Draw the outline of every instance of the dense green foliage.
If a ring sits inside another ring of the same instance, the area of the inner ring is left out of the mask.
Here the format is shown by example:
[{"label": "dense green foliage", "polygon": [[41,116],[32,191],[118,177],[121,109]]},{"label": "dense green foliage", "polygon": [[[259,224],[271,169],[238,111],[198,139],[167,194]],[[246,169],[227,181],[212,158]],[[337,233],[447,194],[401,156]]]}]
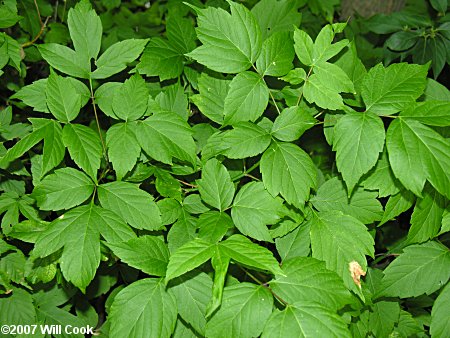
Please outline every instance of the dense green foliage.
[{"label": "dense green foliage", "polygon": [[446,89],[450,51],[450,22],[446,0],[408,1],[404,11],[338,23],[339,1],[296,0],[226,1],[174,0],[149,2],[110,0],[89,1],[1,0],[0,5],[0,168],[0,216],[0,325],[50,324],[94,327],[100,337],[436,337],[450,337],[450,92]]}]

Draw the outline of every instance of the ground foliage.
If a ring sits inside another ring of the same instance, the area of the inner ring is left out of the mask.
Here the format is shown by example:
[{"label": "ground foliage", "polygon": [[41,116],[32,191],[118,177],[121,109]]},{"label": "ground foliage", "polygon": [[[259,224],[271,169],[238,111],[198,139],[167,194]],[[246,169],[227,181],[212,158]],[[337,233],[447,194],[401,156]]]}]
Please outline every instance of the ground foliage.
[{"label": "ground foliage", "polygon": [[404,11],[385,17],[338,22],[339,1],[298,0],[220,1],[93,1],[0,0],[0,83],[1,93],[0,122],[1,213],[0,264],[0,324],[32,324],[91,325],[103,337],[449,337],[450,304],[450,208],[450,94],[444,85],[450,42],[447,0],[409,1]]}]

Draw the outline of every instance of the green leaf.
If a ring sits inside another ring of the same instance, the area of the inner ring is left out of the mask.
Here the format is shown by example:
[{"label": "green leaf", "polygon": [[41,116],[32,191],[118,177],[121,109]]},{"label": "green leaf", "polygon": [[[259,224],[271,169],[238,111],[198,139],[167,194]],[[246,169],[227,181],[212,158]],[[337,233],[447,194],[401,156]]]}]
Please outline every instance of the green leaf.
[{"label": "green leaf", "polygon": [[235,187],[225,166],[223,166],[217,159],[211,159],[203,166],[202,177],[198,182],[198,187],[202,200],[212,206],[221,211],[224,211],[231,203],[234,197]]},{"label": "green leaf", "polygon": [[298,4],[288,0],[283,0],[274,2],[271,0],[263,0],[256,2],[251,11],[258,23],[262,33],[262,37],[263,41],[270,37],[273,34],[277,32],[289,32],[300,25],[301,19],[301,13],[298,12]]},{"label": "green leaf", "polygon": [[239,231],[245,235],[261,241],[267,241],[272,242],[272,238],[266,226],[267,225],[277,223],[280,218],[279,214],[282,207],[282,203],[281,199],[272,197],[264,187],[263,183],[257,182],[252,182],[243,186],[236,195],[231,211],[232,218]]},{"label": "green leaf", "polygon": [[150,42],[144,51],[140,62],[137,67],[139,73],[149,76],[159,76],[161,81],[178,77],[182,74],[184,57],[183,53],[178,50],[179,49],[169,41],[163,38],[155,37]]},{"label": "green leaf", "polygon": [[14,287],[12,293],[9,297],[0,297],[0,319],[2,323],[8,323],[8,325],[29,325],[36,322],[36,312],[31,295],[26,291],[22,289]]},{"label": "green leaf", "polygon": [[327,25],[321,29],[315,40],[312,55],[313,56],[312,60],[315,64],[326,61],[339,53],[342,49],[348,45],[348,40],[344,39],[333,44],[332,43],[335,37],[336,33],[342,32],[343,28],[341,29],[336,29],[337,25],[343,25],[345,28],[345,24],[335,24],[331,25]]},{"label": "green leaf", "polygon": [[68,47],[61,45],[53,43],[46,44],[42,44],[38,46],[38,49],[44,59],[48,62],[50,66],[68,75],[85,79],[89,78],[90,68],[90,63],[86,60],[81,59],[76,52]]},{"label": "green leaf", "polygon": [[229,265],[230,259],[227,255],[223,253],[219,250],[217,250],[211,260],[211,264],[214,270],[214,279],[212,289],[212,297],[206,309],[206,317],[210,318],[213,313],[219,308],[222,302],[223,296],[223,291]]},{"label": "green leaf", "polygon": [[354,93],[354,86],[352,82],[346,73],[338,66],[334,64],[327,62],[317,62],[314,67],[314,74],[320,78],[321,83],[327,83],[328,87],[329,88],[337,92]]},{"label": "green leaf", "polygon": [[382,287],[378,296],[398,297],[402,298],[415,297],[425,294],[430,294],[441,288],[447,282],[450,277],[450,253],[446,247],[436,242],[429,242],[422,244],[407,246],[402,253],[384,270],[384,276],[382,282]]},{"label": "green leaf", "polygon": [[344,285],[342,279],[334,272],[326,269],[325,263],[310,257],[298,257],[290,260],[284,260],[282,268],[286,276],[279,276],[274,280],[270,282],[270,286],[277,295],[290,304],[297,303],[314,302],[332,311],[336,311],[351,301],[351,297],[350,293]]},{"label": "green leaf", "polygon": [[362,97],[366,105],[366,110],[378,115],[387,115],[394,114],[405,108],[412,103],[423,93],[426,83],[426,77],[428,70],[428,65],[419,65],[402,63],[393,64],[386,68],[381,63],[370,69],[363,82],[361,92]]},{"label": "green leaf", "polygon": [[354,217],[365,224],[369,224],[381,219],[383,212],[380,202],[376,198],[378,194],[357,188],[349,199],[342,181],[336,177],[327,181],[320,186],[315,196],[310,200],[316,209],[322,212],[335,210]]},{"label": "green leaf", "polygon": [[282,76],[287,74],[293,67],[293,61],[295,53],[291,39],[288,33],[284,32],[276,32],[263,42],[261,53],[256,61],[256,67],[260,76]]},{"label": "green leaf", "polygon": [[407,240],[409,244],[424,242],[437,236],[441,227],[442,220],[446,204],[446,199],[435,190],[427,185],[424,190],[423,194],[423,198],[418,199],[411,217],[411,226],[408,232],[408,236]]},{"label": "green leaf", "polygon": [[195,94],[190,98],[193,102],[206,117],[219,124],[223,124],[224,107],[224,103],[228,93],[230,80],[219,79],[209,76],[205,73],[202,73],[198,79],[199,94]]},{"label": "green leaf", "polygon": [[144,49],[149,39],[128,39],[116,43],[109,47],[98,59],[95,63],[98,68],[90,75],[95,79],[102,79],[107,78],[125,69],[128,63],[130,63],[137,59]]},{"label": "green leaf", "polygon": [[[447,169],[450,165],[449,141],[443,138],[440,134],[416,121],[410,120],[397,119],[391,123],[387,132],[386,140],[390,164],[395,175],[407,189],[411,190],[415,194],[420,196],[426,180],[430,182],[437,191],[449,198],[450,198],[450,173]],[[419,152],[420,156],[416,156]]]},{"label": "green leaf", "polygon": [[334,128],[334,133],[333,148],[336,152],[336,162],[338,170],[341,172],[348,189],[348,195],[351,195],[355,186],[363,175],[369,171],[376,164],[379,154],[383,150],[385,138],[385,131],[383,122],[380,117],[369,113],[356,113],[346,115],[339,119]]},{"label": "green leaf", "polygon": [[256,73],[249,72],[242,72],[233,78],[230,84],[229,90],[224,103],[224,124],[233,125],[243,121],[255,121],[262,115],[267,106],[269,97],[269,90],[263,79]]},{"label": "green leaf", "polygon": [[34,188],[32,196],[36,200],[38,207],[42,210],[56,210],[69,209],[82,203],[88,199],[92,194],[94,190],[94,185],[92,181],[88,176],[81,172],[72,168],[63,168],[57,170],[52,174],[46,177]]},{"label": "green leaf", "polygon": [[367,268],[366,254],[373,257],[374,253],[374,240],[363,223],[352,217],[335,211],[329,212],[321,212],[313,216],[310,234],[311,234],[312,257],[325,261],[327,268],[335,272],[342,277],[346,286],[355,293],[359,293],[360,289],[357,284],[353,279],[350,269],[350,263],[357,262],[364,272]]},{"label": "green leaf", "polygon": [[180,15],[170,15],[167,21],[166,32],[168,39],[177,50],[182,54],[187,53],[195,49],[196,45],[196,34],[191,20],[187,18],[184,18]]},{"label": "green leaf", "polygon": [[44,138],[44,144],[42,166],[40,176],[51,170],[61,162],[64,156],[65,150],[61,140],[61,126],[56,121],[52,120],[36,118],[29,118],[29,119],[33,126],[33,133],[28,134],[19,141],[11,148],[7,152],[0,160],[0,165],[8,166],[8,163],[20,157]]},{"label": "green leaf", "polygon": [[303,93],[306,100],[311,103],[314,103],[318,106],[325,109],[334,110],[343,109],[343,102],[342,98],[337,91],[328,87],[328,81],[325,77],[321,77],[316,74],[312,74],[305,82],[303,89]]},{"label": "green leaf", "polygon": [[224,288],[222,307],[211,317],[206,326],[206,337],[256,337],[260,335],[263,330],[264,326],[272,311],[273,301],[272,296],[268,290],[262,286],[248,283],[242,283],[235,285]]},{"label": "green leaf", "polygon": [[189,271],[190,271],[209,260],[213,256],[215,249],[215,245],[198,238],[188,242],[176,250],[171,254],[167,268],[166,279],[166,283],[176,277],[180,276]]},{"label": "green leaf", "polygon": [[187,212],[193,214],[203,214],[209,211],[211,209],[208,207],[203,203],[201,198],[199,194],[190,194],[184,198],[183,203],[182,201],[183,209]]},{"label": "green leaf", "polygon": [[10,97],[13,99],[19,99],[28,106],[33,107],[33,110],[39,112],[48,112],[48,109],[45,95],[41,95],[46,89],[47,79],[40,79],[32,83],[32,84],[24,86],[18,91]]},{"label": "green leaf", "polygon": [[211,278],[205,273],[201,272],[193,276],[191,275],[186,275],[186,277],[180,277],[175,281],[176,285],[169,287],[175,297],[178,305],[178,311],[181,317],[194,328],[196,332],[203,334],[205,333],[206,321],[205,315],[208,302],[209,302],[213,284]]},{"label": "green leaf", "polygon": [[112,212],[91,204],[77,207],[66,213],[52,222],[49,226],[39,237],[35,245],[34,254],[38,257],[45,257],[63,248],[60,263],[61,270],[65,278],[83,291],[87,287],[94,277],[100,262],[100,233],[108,241],[113,242],[127,240],[134,236],[133,232]]},{"label": "green leaf", "polygon": [[[44,131],[44,144],[43,151],[41,172],[40,173],[41,177],[51,170],[55,167],[59,165],[64,158],[65,152],[65,147],[63,143],[63,131],[60,124],[54,120],[46,120],[42,119],[43,123],[38,127]],[[37,119],[33,123],[37,126]]]},{"label": "green leaf", "polygon": [[273,136],[282,141],[291,142],[299,139],[302,134],[307,130],[313,127],[316,123],[316,119],[303,109],[299,107],[290,107],[283,110],[279,116],[275,120],[271,132]]},{"label": "green leaf", "polygon": [[231,229],[234,225],[232,220],[228,214],[223,212],[212,211],[208,211],[208,212],[201,214],[198,220],[197,225],[199,229],[198,233],[198,237],[203,240],[213,243],[219,242],[227,232],[230,227]]},{"label": "green leaf", "polygon": [[47,106],[50,111],[59,121],[67,123],[75,119],[79,114],[81,107],[81,95],[76,90],[70,79],[59,76],[55,73],[51,73],[48,79],[45,91]]},{"label": "green leaf", "polygon": [[97,170],[99,169],[102,155],[102,148],[100,139],[98,134],[90,128],[79,124],[66,124],[63,129],[63,140],[64,144],[68,149],[71,157],[77,165],[87,173],[95,182],[97,178]]},{"label": "green leaf", "polygon": [[372,306],[372,310],[369,314],[369,330],[373,333],[375,337],[387,337],[392,333],[395,323],[397,323],[399,319],[400,309],[399,303],[397,302],[380,301],[376,303]]},{"label": "green leaf", "polygon": [[152,39],[144,52],[140,62],[137,67],[138,71],[142,74],[150,76],[159,76],[161,81],[179,77],[183,71],[184,63],[185,58],[183,54],[190,52],[196,47],[196,35],[194,29],[190,20],[177,15],[170,15],[167,21],[166,32],[168,40],[157,37]]},{"label": "green leaf", "polygon": [[16,8],[16,12],[6,5],[1,5],[0,8],[0,28],[7,28],[15,25],[18,21],[22,19],[22,17],[18,15],[17,14],[17,10]]},{"label": "green leaf", "polygon": [[404,119],[412,119],[420,122],[424,124],[435,126],[450,126],[450,102],[434,101],[427,101],[423,102],[418,102],[411,105],[402,111],[401,110],[400,116]]},{"label": "green leaf", "polygon": [[[174,84],[166,87],[165,86],[164,90],[155,97],[155,101],[159,108],[153,108],[157,111],[171,111],[176,113],[186,121],[187,121],[190,114],[188,107],[188,100],[185,91],[184,87],[178,82]],[[149,111],[151,107],[149,104]]]},{"label": "green leaf", "polygon": [[187,213],[183,210],[177,222],[171,226],[167,238],[169,249],[171,253],[175,252],[179,248],[190,241],[196,238],[196,223],[197,219]]},{"label": "green leaf", "polygon": [[314,44],[312,40],[309,35],[305,32],[295,27],[294,34],[294,46],[295,52],[301,63],[310,67],[313,63],[313,52]]},{"label": "green leaf", "polygon": [[238,73],[247,70],[256,60],[260,52],[262,43],[261,38],[261,32],[257,22],[253,15],[243,5],[232,2],[229,2],[231,11],[231,15],[223,9],[210,7],[203,9],[193,7],[198,15],[197,21],[198,27],[196,30],[197,35],[202,45],[186,55],[198,62],[215,71],[225,73]]},{"label": "green leaf", "polygon": [[0,160],[0,165],[8,165],[12,161],[22,156],[26,152],[38,143],[44,138],[45,132],[44,134],[45,128],[36,128],[33,132],[29,134],[24,137],[13,146],[7,152]]},{"label": "green leaf", "polygon": [[282,260],[283,261],[292,258],[309,256],[310,252],[310,228],[311,222],[307,221],[302,224],[294,230],[290,232],[284,236],[276,239],[276,248]]},{"label": "green leaf", "polygon": [[94,94],[95,102],[103,113],[110,117],[115,119],[119,119],[114,113],[112,106],[113,99],[116,93],[122,87],[122,83],[116,82],[107,82],[102,85],[98,87]]},{"label": "green leaf", "polygon": [[100,50],[102,34],[102,23],[99,16],[96,13],[91,7],[90,2],[86,1],[83,1],[78,3],[75,7],[69,10],[67,22],[71,38],[78,57],[89,62],[92,58],[96,59]]},{"label": "green leaf", "polygon": [[118,181],[104,184],[98,186],[98,197],[100,202],[103,207],[116,213],[124,219],[129,224],[133,227],[139,229],[154,230],[158,230],[162,227],[160,212],[151,195],[143,190],[139,189],[137,186],[127,182],[116,182]]},{"label": "green leaf", "polygon": [[302,303],[298,305],[289,305],[282,311],[276,309],[272,314],[266,324],[262,336],[263,338],[276,337],[296,337],[303,338],[320,336],[321,337],[351,337],[347,325],[341,317],[334,312],[321,305],[312,303],[307,305]]},{"label": "green leaf", "polygon": [[431,315],[431,323],[430,330],[432,337],[448,337],[450,330],[450,321],[449,323],[448,318],[450,299],[450,284],[447,284],[442,290],[439,295],[436,299],[433,305]]},{"label": "green leaf", "polygon": [[107,245],[114,253],[122,261],[130,266],[140,270],[150,275],[157,276],[163,276],[165,275],[169,257],[169,251],[166,244],[164,242],[160,237],[147,236],[143,236],[138,238],[133,238],[125,242],[111,243],[107,243]]},{"label": "green leaf", "polygon": [[404,190],[390,197],[388,201],[385,206],[385,210],[382,218],[378,226],[380,226],[404,212],[411,208],[415,201],[415,197],[410,191]]},{"label": "green leaf", "polygon": [[229,158],[234,159],[242,159],[255,156],[263,152],[269,145],[271,141],[270,134],[263,128],[251,122],[239,122],[232,130],[224,132],[223,139],[223,145],[227,149],[222,153]]},{"label": "green leaf", "polygon": [[252,242],[247,238],[241,235],[235,234],[228,238],[227,240],[220,242],[219,247],[220,251],[228,256],[235,261],[249,267],[257,269],[271,271],[274,275],[279,274],[284,275],[283,271],[281,270],[277,261],[269,250]]},{"label": "green leaf", "polygon": [[395,328],[393,333],[399,333],[401,336],[406,337],[412,336],[416,334],[420,334],[424,332],[423,325],[419,324],[419,323],[409,312],[402,310],[400,310],[400,314],[397,327]]},{"label": "green leaf", "polygon": [[147,109],[148,100],[149,94],[147,86],[144,80],[138,73],[124,82],[117,91],[112,100],[112,108],[115,116],[127,122],[137,120],[143,116]]},{"label": "green leaf", "polygon": [[310,193],[310,189],[316,187],[317,183],[317,171],[309,155],[296,145],[289,143],[274,142],[264,153],[261,160],[261,169],[263,182],[267,190],[274,196],[281,194],[287,202],[297,207],[302,208],[304,203],[308,198]]},{"label": "green leaf", "polygon": [[304,69],[302,68],[295,68],[292,70],[286,75],[278,79],[288,82],[292,85],[296,85],[300,84],[306,80],[307,75]]},{"label": "green leaf", "polygon": [[370,190],[378,190],[379,197],[386,197],[392,195],[398,194],[403,187],[397,179],[392,171],[391,167],[388,160],[388,156],[386,151],[383,151],[376,164],[374,168],[372,168],[366,176],[364,176],[360,183],[365,189]]},{"label": "green leaf", "polygon": [[118,337],[129,338],[136,337],[169,338],[174,330],[177,317],[177,303],[175,298],[171,292],[167,292],[162,280],[146,278],[138,281],[126,287],[116,295],[112,304],[108,320],[111,322],[110,335]]},{"label": "green leaf", "polygon": [[448,6],[448,1],[446,0],[430,0],[430,3],[434,9],[440,13],[445,14],[447,10]]},{"label": "green leaf", "polygon": [[442,225],[441,230],[439,234],[445,233],[450,231],[450,207],[447,207],[445,211],[444,212],[442,220]]},{"label": "green leaf", "polygon": [[176,113],[168,112],[160,112],[149,117],[139,124],[136,133],[139,144],[146,153],[156,160],[168,164],[172,164],[172,158],[174,157],[178,159],[187,161],[193,164],[195,163],[196,146],[192,137],[192,131],[189,125],[180,117]]},{"label": "green leaf", "polygon": [[[80,314],[79,307],[77,310],[78,316],[71,314],[64,306],[63,308],[57,307],[66,303],[69,298],[64,289],[53,288],[45,292],[40,291],[40,292],[33,295],[37,318],[40,323],[46,323],[43,325],[60,325],[64,327],[69,325],[73,327],[80,327],[88,325],[85,320]],[[82,338],[83,334],[66,334],[63,330],[60,336],[66,338],[73,337]],[[88,324],[92,325],[94,324],[90,323]]]},{"label": "green leaf", "polygon": [[434,101],[432,100],[439,101],[449,101],[450,99],[450,92],[445,86],[434,80],[430,78],[427,78],[427,84],[425,90],[424,96],[426,101]]},{"label": "green leaf", "polygon": [[141,150],[136,137],[136,124],[130,122],[130,123],[125,122],[116,124],[109,128],[106,134],[106,144],[108,151],[108,156],[116,173],[117,180],[121,180],[135,165],[140,154]]}]

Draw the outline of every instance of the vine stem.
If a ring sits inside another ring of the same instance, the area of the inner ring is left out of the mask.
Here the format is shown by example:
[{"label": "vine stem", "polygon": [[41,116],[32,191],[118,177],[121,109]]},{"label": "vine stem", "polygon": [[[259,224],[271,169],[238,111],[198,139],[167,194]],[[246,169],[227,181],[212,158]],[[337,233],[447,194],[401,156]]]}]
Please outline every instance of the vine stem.
[{"label": "vine stem", "polygon": [[89,78],[89,84],[90,88],[91,100],[93,107],[96,123],[103,150],[103,155],[106,161],[106,164],[108,167],[109,159],[107,154],[106,145],[103,138],[101,129],[98,117],[95,100],[93,89],[92,80],[90,76]]},{"label": "vine stem", "polygon": [[256,277],[248,271],[242,267],[240,266],[239,266],[251,279],[268,290],[279,302],[285,306],[287,306],[290,304],[272,290],[267,284],[262,282]]},{"label": "vine stem", "polygon": [[193,188],[197,188],[197,185],[192,184],[179,179],[177,179],[177,181],[185,185]]},{"label": "vine stem", "polygon": [[39,17],[41,25],[40,31],[38,33],[31,41],[26,42],[21,45],[22,48],[25,48],[30,46],[34,44],[40,37],[43,33],[50,18],[50,16],[46,18],[44,22],[43,23],[39,15]]},{"label": "vine stem", "polygon": [[43,27],[43,24],[39,8],[37,2],[37,0],[34,0],[35,7],[37,12],[41,27],[42,25]]}]

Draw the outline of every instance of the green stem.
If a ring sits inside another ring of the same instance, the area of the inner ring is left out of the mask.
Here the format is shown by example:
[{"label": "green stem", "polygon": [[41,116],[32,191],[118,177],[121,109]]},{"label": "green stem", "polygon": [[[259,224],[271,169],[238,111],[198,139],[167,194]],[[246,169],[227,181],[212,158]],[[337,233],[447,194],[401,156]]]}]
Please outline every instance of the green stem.
[{"label": "green stem", "polygon": [[251,167],[247,170],[243,170],[245,171],[234,178],[234,181],[236,181],[240,179],[245,176],[246,176],[254,170],[260,165],[260,161],[258,161]]}]

